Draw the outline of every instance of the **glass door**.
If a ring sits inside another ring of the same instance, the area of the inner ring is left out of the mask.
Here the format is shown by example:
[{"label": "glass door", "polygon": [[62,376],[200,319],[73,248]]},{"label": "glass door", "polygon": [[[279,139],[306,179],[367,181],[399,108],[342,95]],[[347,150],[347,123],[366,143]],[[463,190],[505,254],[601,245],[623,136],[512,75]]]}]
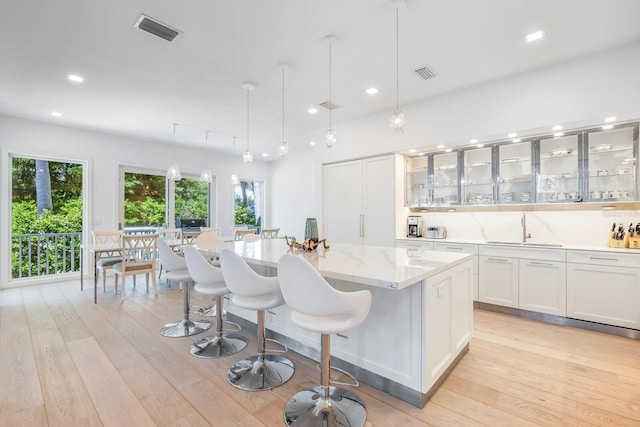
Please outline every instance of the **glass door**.
[{"label": "glass door", "polygon": [[489,147],[485,148],[464,150],[464,163],[462,187],[463,191],[463,204],[487,204],[494,203],[494,183],[492,173],[492,149]]},{"label": "glass door", "polygon": [[637,155],[636,151],[638,136],[638,124],[620,125],[612,128],[586,132],[586,167],[587,185],[586,191],[589,200],[594,201],[605,199],[614,201],[637,200],[636,161]]},{"label": "glass door", "polygon": [[450,152],[452,153],[433,154],[433,204],[438,205],[458,204],[458,152]]},{"label": "glass door", "polygon": [[499,146],[498,153],[498,192],[499,202],[504,204],[517,203],[531,203],[533,191],[532,168],[532,161],[533,155],[531,142],[518,142]]},{"label": "glass door", "polygon": [[553,202],[557,201],[564,202],[569,200],[580,201],[584,196],[580,194],[579,179],[579,154],[580,138],[578,134],[541,139],[539,143],[540,151],[540,159],[539,172],[537,178],[537,202]]},{"label": "glass door", "polygon": [[428,156],[421,156],[419,157],[415,157],[407,158],[406,163],[406,167],[407,171],[406,176],[406,205],[415,207],[420,206],[425,206],[430,204],[429,195],[429,183]]}]

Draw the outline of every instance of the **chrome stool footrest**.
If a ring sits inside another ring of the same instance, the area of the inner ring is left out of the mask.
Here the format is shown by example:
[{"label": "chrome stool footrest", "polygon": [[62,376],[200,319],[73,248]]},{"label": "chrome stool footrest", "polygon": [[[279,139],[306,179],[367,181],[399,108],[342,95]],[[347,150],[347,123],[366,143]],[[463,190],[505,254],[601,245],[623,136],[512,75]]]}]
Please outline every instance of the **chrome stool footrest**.
[{"label": "chrome stool footrest", "polygon": [[286,426],[314,427],[318,426],[327,427],[341,427],[345,426],[356,427],[363,427],[366,420],[366,410],[363,402],[354,394],[347,390],[335,387],[328,387],[328,393],[323,386],[316,386],[299,392],[292,396],[285,405],[284,418]]},{"label": "chrome stool footrest", "polygon": [[279,341],[275,340],[276,339],[265,338],[265,345],[267,341],[275,343],[279,345],[283,348],[282,350],[274,349],[269,349],[265,348],[265,352],[278,353],[284,353],[288,352],[288,348],[284,344]]},{"label": "chrome stool footrest", "polygon": [[228,324],[231,325],[235,327],[234,329],[227,329],[223,327],[223,328],[222,332],[229,333],[240,332],[242,329],[240,325],[238,323],[230,321],[223,321],[223,326],[224,324]]},{"label": "chrome stool footrest", "polygon": [[[347,376],[353,380],[353,382],[351,383],[347,383],[334,380],[330,380],[329,384],[335,385],[339,385],[353,387],[357,387],[359,386],[359,382],[356,377],[352,374],[342,369],[336,367],[330,366],[329,365],[329,369],[337,371]],[[321,368],[320,364],[316,364],[316,369],[320,372],[321,372]]]}]

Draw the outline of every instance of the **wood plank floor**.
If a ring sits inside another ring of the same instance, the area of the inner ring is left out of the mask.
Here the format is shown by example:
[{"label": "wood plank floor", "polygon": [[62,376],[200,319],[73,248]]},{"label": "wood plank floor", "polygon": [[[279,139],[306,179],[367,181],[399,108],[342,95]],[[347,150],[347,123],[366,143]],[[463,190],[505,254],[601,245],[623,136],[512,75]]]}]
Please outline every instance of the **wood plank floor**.
[{"label": "wood plank floor", "polygon": [[[99,291],[99,304],[94,306],[92,289],[79,290],[79,281],[71,281],[0,291],[0,426],[124,426],[281,426],[284,403],[295,391],[314,385],[318,377],[314,362],[293,352],[288,353],[297,368],[293,379],[281,387],[266,392],[250,393],[233,388],[226,382],[226,371],[236,356],[215,360],[193,358],[187,350],[192,338],[164,338],[157,332],[164,323],[180,318],[183,292],[160,283],[158,296],[148,293],[141,283],[134,291],[128,282],[127,301],[121,302],[119,296]],[[476,310],[474,336],[468,353],[423,410],[416,408],[365,385],[354,390],[365,402],[368,412],[367,427],[459,426],[640,426],[640,341],[633,340]],[[244,355],[255,351],[255,338],[250,340]],[[194,294],[193,304],[207,302]]]}]

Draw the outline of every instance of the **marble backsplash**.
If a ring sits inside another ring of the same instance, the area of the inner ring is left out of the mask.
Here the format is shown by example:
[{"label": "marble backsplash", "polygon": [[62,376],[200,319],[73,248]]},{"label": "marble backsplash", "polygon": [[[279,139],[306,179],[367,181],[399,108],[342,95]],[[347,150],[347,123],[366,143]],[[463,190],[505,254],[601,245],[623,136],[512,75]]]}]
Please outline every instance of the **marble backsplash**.
[{"label": "marble backsplash", "polygon": [[[618,224],[623,223],[627,229],[630,223],[640,223],[640,211],[634,210],[595,210],[591,211],[526,211],[526,218],[527,232],[532,235],[527,241],[538,243],[552,243],[595,246],[607,246],[608,235],[614,222]],[[427,213],[410,213],[406,215],[420,215],[422,219],[422,227],[438,225],[447,227],[447,238],[474,241],[505,241],[520,242],[522,238],[522,231],[521,222],[522,212],[429,212]]]}]

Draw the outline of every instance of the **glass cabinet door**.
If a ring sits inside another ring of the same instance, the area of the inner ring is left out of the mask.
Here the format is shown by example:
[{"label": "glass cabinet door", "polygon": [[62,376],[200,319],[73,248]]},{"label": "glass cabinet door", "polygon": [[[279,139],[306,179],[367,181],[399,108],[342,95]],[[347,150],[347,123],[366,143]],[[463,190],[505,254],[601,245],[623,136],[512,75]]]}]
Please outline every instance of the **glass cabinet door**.
[{"label": "glass cabinet door", "polygon": [[494,203],[494,185],[492,173],[492,152],[490,147],[485,148],[464,150],[464,163],[462,187],[463,191],[463,204],[487,204]]},{"label": "glass cabinet door", "polygon": [[498,147],[498,201],[503,204],[516,203],[531,203],[533,191],[532,170],[532,146],[530,142],[523,142],[503,145]]},{"label": "glass cabinet door", "polygon": [[541,139],[539,144],[540,158],[539,172],[537,178],[537,202],[551,202],[573,200],[578,201],[585,197],[580,193],[579,178],[579,134]]},{"label": "glass cabinet door", "polygon": [[638,134],[638,125],[629,126],[621,126],[606,130],[592,131],[586,133],[586,156],[587,167],[585,171],[588,178],[586,191],[589,200],[594,201],[602,199],[615,200],[637,200],[636,175],[636,154],[635,150]]},{"label": "glass cabinet door", "polygon": [[416,207],[421,206],[425,206],[429,204],[429,184],[428,156],[422,156],[420,157],[415,157],[407,158],[406,163],[406,205]]},{"label": "glass cabinet door", "polygon": [[458,170],[457,161],[458,153],[452,151],[451,153],[435,154],[433,156],[433,204],[439,205],[442,204],[458,204]]}]

